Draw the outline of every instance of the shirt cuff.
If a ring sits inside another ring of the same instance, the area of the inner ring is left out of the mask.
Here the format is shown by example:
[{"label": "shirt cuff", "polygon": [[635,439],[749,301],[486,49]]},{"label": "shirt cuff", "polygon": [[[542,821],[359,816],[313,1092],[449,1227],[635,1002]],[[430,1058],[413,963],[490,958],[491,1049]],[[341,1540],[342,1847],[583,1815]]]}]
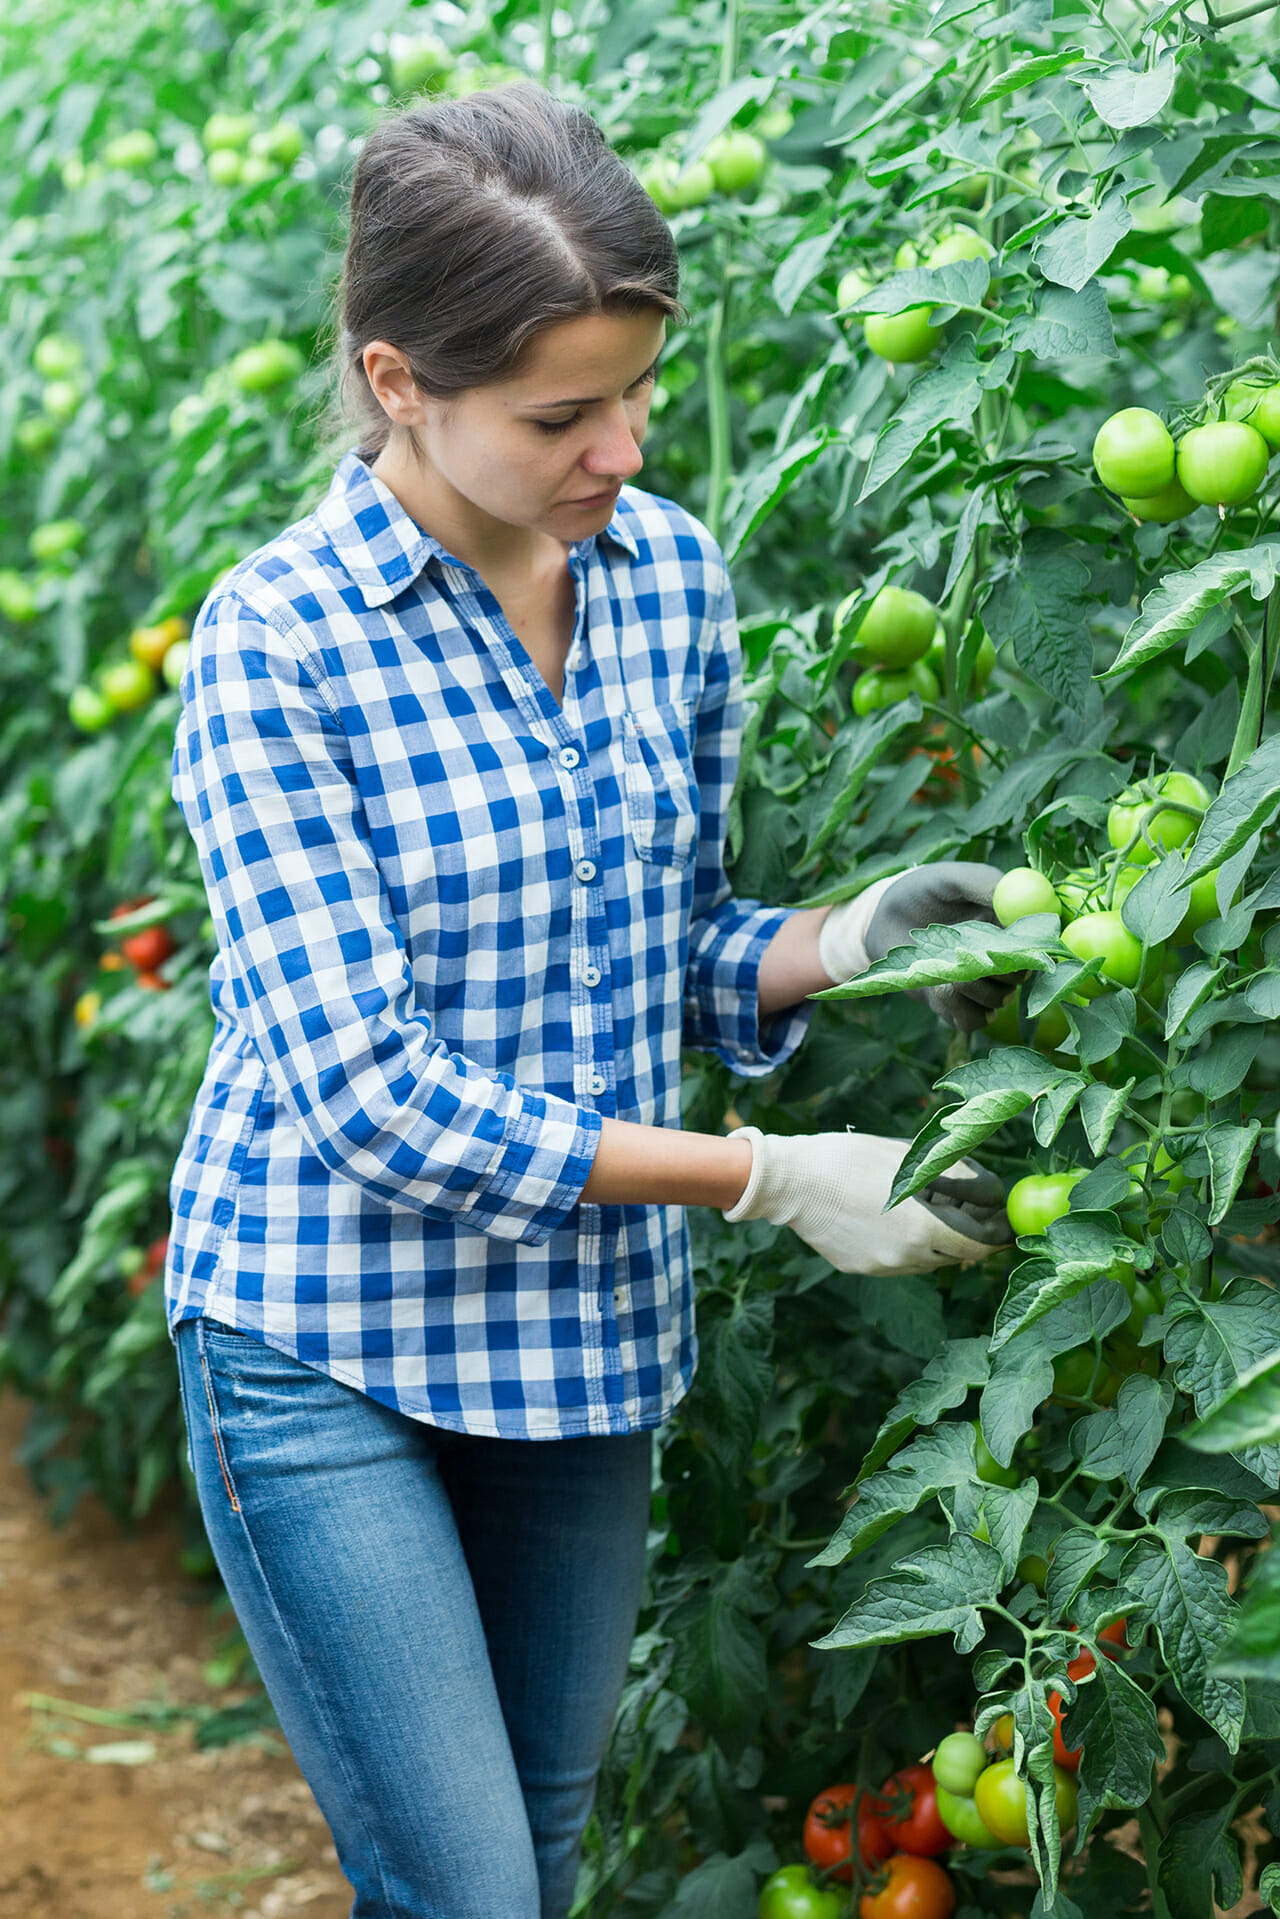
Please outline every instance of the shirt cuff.
[{"label": "shirt cuff", "polygon": [[758,1008],[759,970],[765,950],[797,909],[768,907],[731,898],[693,925],[684,999],[684,1046],[710,1052],[743,1077],[765,1077],[795,1053],[813,1017],[815,1002],[807,1000],[769,1015],[761,1025]]}]

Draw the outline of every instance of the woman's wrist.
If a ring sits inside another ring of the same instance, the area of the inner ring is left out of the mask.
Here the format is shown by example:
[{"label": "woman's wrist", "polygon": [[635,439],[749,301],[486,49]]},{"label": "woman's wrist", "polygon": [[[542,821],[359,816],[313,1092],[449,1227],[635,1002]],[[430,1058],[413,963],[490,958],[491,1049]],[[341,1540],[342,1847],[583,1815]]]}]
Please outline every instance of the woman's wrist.
[{"label": "woman's wrist", "polygon": [[602,1120],[600,1140],[590,1174],[580,1197],[589,1204],[654,1204],[699,1205],[730,1210],[745,1193],[752,1169],[751,1141],[607,1119]]}]

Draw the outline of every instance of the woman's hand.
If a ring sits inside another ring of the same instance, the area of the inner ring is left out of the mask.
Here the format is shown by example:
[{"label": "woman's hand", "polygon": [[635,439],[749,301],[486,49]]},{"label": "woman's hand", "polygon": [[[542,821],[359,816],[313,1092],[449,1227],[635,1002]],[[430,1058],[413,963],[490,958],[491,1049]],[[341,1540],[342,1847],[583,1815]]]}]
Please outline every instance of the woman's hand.
[{"label": "woman's hand", "polygon": [[1012,1243],[1000,1180],[971,1160],[964,1160],[887,1214],[884,1210],[894,1178],[911,1141],[849,1132],[777,1137],[747,1126],[730,1132],[729,1139],[748,1139],[752,1146],[752,1172],[742,1199],[722,1215],[729,1223],[761,1218],[789,1226],[838,1270],[876,1276],[926,1272],[942,1265],[983,1258],[990,1249]]},{"label": "woman's hand", "polygon": [[[990,899],[1002,872],[994,866],[972,862],[937,862],[878,882],[852,901],[833,908],[820,928],[818,939],[819,960],[834,983],[845,983],[925,927],[975,920],[997,923]],[[924,999],[944,1023],[966,1033],[979,1029],[1007,996],[1015,975],[945,985],[923,989]]]}]

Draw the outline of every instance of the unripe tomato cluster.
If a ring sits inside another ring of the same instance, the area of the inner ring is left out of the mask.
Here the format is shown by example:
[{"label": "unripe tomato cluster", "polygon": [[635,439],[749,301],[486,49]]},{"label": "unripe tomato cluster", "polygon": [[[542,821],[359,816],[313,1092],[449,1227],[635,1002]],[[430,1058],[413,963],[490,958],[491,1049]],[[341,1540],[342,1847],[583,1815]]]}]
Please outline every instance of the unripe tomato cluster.
[{"label": "unripe tomato cluster", "polygon": [[218,112],[206,121],[202,133],[207,175],[215,184],[226,187],[251,187],[274,179],[291,169],[305,147],[302,129],[293,121],[281,120],[259,129],[253,114]]},{"label": "unripe tomato cluster", "polygon": [[[844,1781],[819,1792],[808,1808],[803,1829],[803,1846],[809,1864],[786,1865],[767,1880],[760,1894],[759,1919],[840,1919],[849,1913],[848,1897],[835,1887],[856,1884],[859,1919],[950,1919],[957,1905],[953,1881],[937,1860],[959,1846],[998,1851],[1005,1847],[1028,1848],[1030,1840],[1023,1781],[997,1742],[994,1753],[972,1731],[949,1734],[939,1745],[932,1760],[900,1768],[875,1792]],[[1064,1834],[1076,1823],[1077,1791],[1072,1773],[1080,1754],[1054,1768],[1059,1825]],[[1093,1669],[1092,1655],[1084,1653],[1071,1669],[1073,1679]]]},{"label": "unripe tomato cluster", "polygon": [[25,453],[37,457],[50,449],[57,439],[60,427],[77,413],[88,391],[84,352],[79,342],[68,334],[56,332],[40,337],[32,354],[33,369],[42,383],[40,399],[41,412],[20,419],[15,428],[15,439]]},{"label": "unripe tomato cluster", "polygon": [[769,154],[760,137],[744,128],[729,128],[710,143],[703,156],[681,171],[675,156],[660,152],[642,157],[637,164],[636,177],[664,215],[705,203],[714,191],[732,197],[753,188],[765,170]]},{"label": "unripe tomato cluster", "polygon": [[1237,379],[1227,389],[1221,401],[1222,417],[1191,427],[1176,441],[1157,413],[1142,407],[1125,407],[1104,421],[1093,442],[1093,465],[1104,487],[1120,496],[1123,505],[1137,521],[1167,524],[1181,519],[1203,504],[1217,509],[1220,514],[1253,498],[1266,476],[1273,451],[1280,447],[1280,384],[1250,377]]},{"label": "unripe tomato cluster", "polygon": [[[887,585],[875,595],[849,641],[849,652],[863,670],[854,684],[851,701],[854,712],[861,716],[891,705],[916,692],[926,704],[939,701],[945,666],[946,640],[937,609],[922,593]],[[973,690],[981,695],[995,663],[995,648],[984,633],[973,670]],[[835,609],[833,638],[838,642],[860,597],[856,589]]]},{"label": "unripe tomato cluster", "polygon": [[82,682],[73,689],[68,702],[69,717],[80,731],[96,734],[120,714],[135,711],[147,705],[160,689],[160,683],[173,690],[179,686],[189,652],[189,629],[185,620],[171,615],[155,625],[135,628],[129,637],[127,656],[102,666],[93,682]]},{"label": "unripe tomato cluster", "polygon": [[[945,338],[945,328],[929,323],[930,303],[908,308],[896,314],[868,314],[860,320],[869,349],[891,363],[911,364],[926,359]],[[924,255],[910,240],[899,247],[893,263],[895,270],[904,270],[919,266],[934,270],[961,260],[995,257],[995,247],[972,229],[961,224],[938,236]],[[875,283],[856,268],[844,273],[837,288],[837,310],[842,310],[869,292]]]}]

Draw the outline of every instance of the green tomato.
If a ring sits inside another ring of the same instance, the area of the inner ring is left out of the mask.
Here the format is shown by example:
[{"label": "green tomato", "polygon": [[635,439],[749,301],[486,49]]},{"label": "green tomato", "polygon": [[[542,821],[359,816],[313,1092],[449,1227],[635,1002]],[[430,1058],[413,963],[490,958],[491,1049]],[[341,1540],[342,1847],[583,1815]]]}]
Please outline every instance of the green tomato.
[{"label": "green tomato", "polygon": [[868,314],[864,322],[864,331],[868,347],[878,356],[896,364],[912,364],[923,360],[931,354],[944,338],[944,329],[931,325],[928,320],[929,306],[918,306],[894,315]]},{"label": "green tomato", "polygon": [[1226,417],[1231,420],[1245,421],[1260,432],[1273,450],[1280,448],[1280,384],[1259,383],[1241,380],[1235,382],[1227,391],[1224,402]]},{"label": "green tomato", "polygon": [[1071,1029],[1066,1015],[1060,1003],[1053,1003],[1039,1018],[1033,1034],[1033,1045],[1042,1052],[1055,1052],[1068,1037]]},{"label": "green tomato", "polygon": [[1109,1271],[1108,1277],[1115,1279],[1123,1286],[1132,1303],[1131,1310],[1124,1324],[1124,1330],[1135,1340],[1142,1332],[1146,1319],[1161,1312],[1161,1304],[1154,1291],[1127,1262],[1119,1261]]},{"label": "green tomato", "polygon": [[215,185],[231,187],[242,183],[246,160],[241,154],[229,148],[217,148],[208,154],[206,160],[206,172]]},{"label": "green tomato", "polygon": [[966,1796],[971,1794],[974,1783],[987,1764],[989,1756],[983,1741],[972,1732],[958,1731],[945,1736],[936,1749],[932,1763],[934,1778],[938,1786],[952,1795]]},{"label": "green tomato", "polygon": [[1175,446],[1167,427],[1152,410],[1130,406],[1110,416],[1097,431],[1092,450],[1093,464],[1104,487],[1124,497],[1148,498],[1167,486],[1175,475]]},{"label": "green tomato", "polygon": [[238,353],[231,362],[231,376],[241,391],[251,393],[267,391],[296,379],[305,365],[301,352],[288,342],[274,339],[261,342]]},{"label": "green tomato", "polygon": [[246,148],[254,130],[254,115],[246,113],[242,114],[219,112],[210,116],[204,125],[202,139],[205,150],[210,153],[216,150],[242,150]]},{"label": "green tomato", "polygon": [[1096,957],[1102,962],[1099,976],[1082,985],[1081,990],[1090,998],[1106,990],[1108,984],[1135,987],[1141,977],[1143,957],[1142,944],[1124,925],[1119,912],[1114,909],[1086,914],[1068,924],[1062,931],[1061,940],[1076,957],[1086,960]]},{"label": "green tomato", "polygon": [[55,419],[47,414],[29,416],[19,421],[15,429],[15,440],[23,451],[33,456],[37,456],[49,450],[57,438],[58,429]]},{"label": "green tomato", "polygon": [[851,268],[845,272],[838,283],[836,295],[837,309],[842,309],[850,305],[871,289],[873,282],[868,279],[856,268]]},{"label": "green tomato", "polygon": [[981,258],[989,260],[995,256],[996,250],[988,241],[968,227],[958,226],[940,238],[928,256],[927,265],[931,268],[938,268],[954,262]]},{"label": "green tomato", "polygon": [[756,182],[764,170],[768,156],[763,143],[753,134],[743,129],[729,129],[712,141],[705,153],[706,162],[710,166],[717,190],[728,195],[738,194]]},{"label": "green tomato", "polygon": [[930,650],[937,617],[934,605],[918,592],[887,585],[876,594],[853,637],[853,645],[863,657],[881,666],[903,667],[923,658]]},{"label": "green tomato", "polygon": [[264,159],[282,168],[290,167],[301,156],[305,143],[303,131],[294,121],[281,120],[268,129],[257,132],[251,136],[249,146],[250,156]]},{"label": "green tomato", "polygon": [[991,905],[1000,924],[1006,927],[1025,917],[1043,913],[1061,917],[1061,905],[1053,886],[1043,874],[1029,867],[1013,868],[1003,876],[996,886],[992,896]]},{"label": "green tomato", "polygon": [[[971,691],[979,697],[984,692],[997,662],[996,647],[984,630],[972,668]],[[946,633],[939,620],[935,625],[934,632],[926,658],[941,683],[945,679]]]},{"label": "green tomato", "polygon": [[38,563],[48,565],[73,553],[82,545],[85,532],[84,524],[76,519],[66,519],[43,523],[34,528],[28,539],[29,551]]},{"label": "green tomato", "polygon": [[[1177,447],[1177,478],[1193,500],[1201,504],[1223,507],[1238,505],[1254,495],[1265,477],[1272,449],[1258,428],[1243,422],[1223,421],[1194,428],[1184,435]],[[1156,490],[1135,487],[1127,490],[1136,493]]]},{"label": "green tomato", "polygon": [[[1202,813],[1211,802],[1207,788],[1195,777],[1175,770],[1161,775],[1155,783],[1156,798],[1149,797],[1136,785],[1123,790],[1108,812],[1107,831],[1109,844],[1117,850],[1127,848],[1126,863],[1140,866],[1149,865],[1162,854],[1187,842],[1198,830],[1199,820],[1186,812],[1160,807],[1158,799],[1167,799]],[[1141,830],[1141,836],[1133,846],[1129,844]]]},{"label": "green tomato", "polygon": [[941,694],[936,677],[925,662],[917,661],[904,671],[888,672],[872,669],[861,674],[855,683],[851,703],[856,714],[862,716],[908,699],[912,693],[917,693],[923,701],[936,703]]},{"label": "green tomato", "polygon": [[172,689],[177,689],[180,685],[185,669],[190,650],[190,643],[187,639],[172,643],[166,650],[161,661],[161,674],[166,685]]},{"label": "green tomato", "polygon": [[1217,884],[1220,868],[1213,867],[1193,882],[1187,893],[1188,906],[1172,937],[1176,943],[1188,941],[1200,927],[1221,916],[1217,899]]},{"label": "green tomato", "polygon": [[758,1909],[759,1919],[847,1919],[849,1909],[847,1900],[836,1889],[817,1887],[807,1867],[800,1865],[789,1865],[774,1873],[765,1883],[761,1891]]},{"label": "green tomato", "polygon": [[38,608],[36,591],[32,584],[14,569],[0,569],[0,614],[15,624],[25,624],[37,616]]},{"label": "green tomato", "polygon": [[[960,1843],[976,1848],[998,1850],[1002,1843],[989,1829],[978,1812],[974,1798],[954,1792],[938,1784],[936,1792],[936,1804],[938,1816],[947,1830]],[[985,1762],[987,1752],[982,1748]]]},{"label": "green tomato", "polygon": [[391,57],[392,90],[397,95],[423,90],[436,90],[456,65],[452,50],[437,36],[423,36],[399,48]]},{"label": "green tomato", "polygon": [[1091,1345],[1084,1345],[1071,1350],[1055,1359],[1053,1369],[1053,1396],[1061,1400],[1072,1401],[1088,1400],[1103,1406],[1113,1403],[1122,1382],[1120,1374],[1112,1368],[1105,1358],[1100,1358]]},{"label": "green tomato", "polygon": [[44,379],[67,378],[77,373],[85,363],[83,349],[77,341],[65,334],[44,335],[37,343],[33,353],[33,363],[36,370]]},{"label": "green tomato", "polygon": [[147,704],[156,690],[154,672],[144,663],[132,657],[106,666],[100,676],[100,691],[114,712],[134,711]]},{"label": "green tomato", "polygon": [[1071,870],[1055,883],[1055,890],[1064,912],[1074,918],[1099,908],[1104,884],[1101,874],[1090,868],[1077,868]]},{"label": "green tomato", "polygon": [[250,154],[242,159],[239,166],[239,184],[245,187],[251,187],[266,183],[279,177],[280,169],[264,156]]},{"label": "green tomato", "polygon": [[1004,1467],[997,1461],[985,1442],[979,1423],[974,1421],[976,1470],[979,1478],[985,1483],[1013,1488],[1019,1484],[1021,1476],[1015,1466]]},{"label": "green tomato", "polygon": [[135,129],[114,138],[105,145],[102,155],[103,161],[109,167],[124,170],[133,170],[150,165],[156,159],[159,149],[154,136],[146,129]]},{"label": "green tomato", "polygon": [[1029,1830],[1023,1781],[1018,1778],[1012,1759],[996,1760],[982,1772],[975,1783],[973,1798],[978,1816],[1000,1845],[1028,1846]]},{"label": "green tomato", "polygon": [[41,405],[46,415],[57,421],[68,421],[78,411],[83,399],[83,389],[78,379],[63,379],[47,382],[42,388]]},{"label": "green tomato", "polygon": [[1170,483],[1149,497],[1122,497],[1122,504],[1137,520],[1146,523],[1168,524],[1179,520],[1196,509],[1198,504],[1175,477]]},{"label": "green tomato", "polygon": [[83,732],[96,733],[108,725],[114,716],[114,710],[109,701],[95,688],[87,684],[80,684],[73,689],[68,702],[68,710],[72,723]]},{"label": "green tomato", "polygon": [[919,250],[912,240],[906,239],[896,249],[893,260],[895,270],[909,270],[918,266],[920,262]]},{"label": "green tomato", "polygon": [[1033,1585],[1038,1592],[1043,1594],[1048,1572],[1048,1561],[1040,1554],[1026,1554],[1017,1562],[1016,1573],[1018,1578]]},{"label": "green tomato", "polygon": [[1071,1190],[1085,1175],[1085,1168],[1054,1174],[1028,1175],[1016,1182],[1006,1197],[1006,1210],[1013,1232],[1019,1237],[1044,1233],[1051,1222],[1069,1212]]},{"label": "green tomato", "polygon": [[754,123],[754,129],[760,138],[766,141],[774,141],[783,138],[791,129],[794,123],[794,115],[790,105],[783,104],[768,109],[760,115]]}]

